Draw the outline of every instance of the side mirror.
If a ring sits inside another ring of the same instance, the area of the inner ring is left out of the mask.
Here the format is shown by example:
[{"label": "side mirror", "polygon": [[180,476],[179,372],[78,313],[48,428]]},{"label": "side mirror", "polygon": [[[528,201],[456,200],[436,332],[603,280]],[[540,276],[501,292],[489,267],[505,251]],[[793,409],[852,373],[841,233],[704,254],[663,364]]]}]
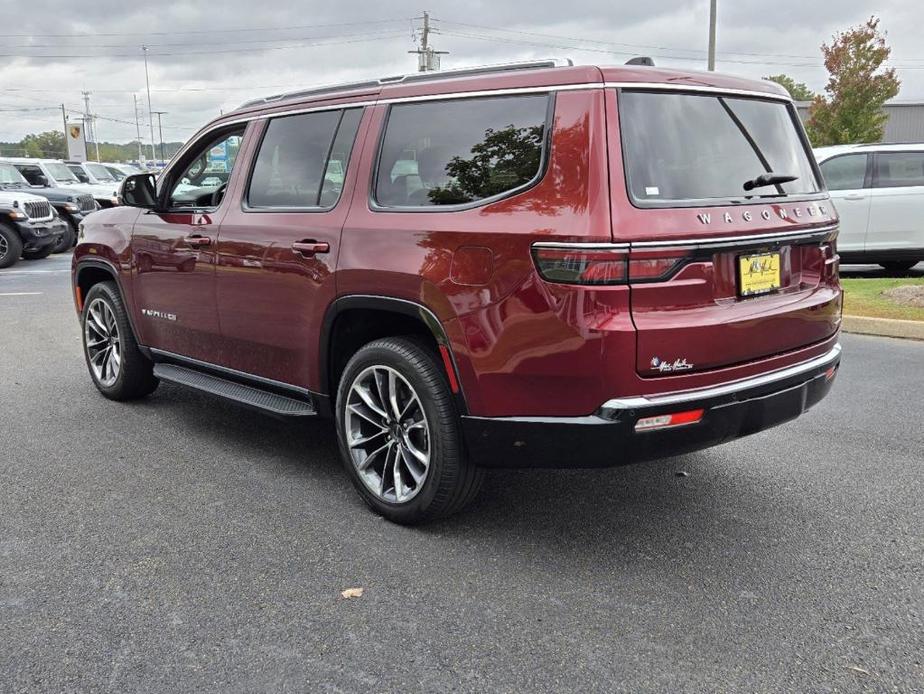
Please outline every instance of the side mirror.
[{"label": "side mirror", "polygon": [[47,177],[41,174],[34,176],[36,186],[48,187],[49,183]]},{"label": "side mirror", "polygon": [[118,197],[120,205],[146,209],[156,209],[157,203],[155,175],[147,173],[128,176],[122,182]]}]

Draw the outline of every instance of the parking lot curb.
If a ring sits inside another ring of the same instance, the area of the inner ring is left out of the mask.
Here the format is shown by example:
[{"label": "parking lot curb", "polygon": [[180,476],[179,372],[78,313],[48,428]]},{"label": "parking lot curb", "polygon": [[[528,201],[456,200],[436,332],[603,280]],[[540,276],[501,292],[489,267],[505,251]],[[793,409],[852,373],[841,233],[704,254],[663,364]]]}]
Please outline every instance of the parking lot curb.
[{"label": "parking lot curb", "polygon": [[881,336],[920,340],[924,341],[924,321],[916,321],[844,315],[842,327],[845,332]]}]

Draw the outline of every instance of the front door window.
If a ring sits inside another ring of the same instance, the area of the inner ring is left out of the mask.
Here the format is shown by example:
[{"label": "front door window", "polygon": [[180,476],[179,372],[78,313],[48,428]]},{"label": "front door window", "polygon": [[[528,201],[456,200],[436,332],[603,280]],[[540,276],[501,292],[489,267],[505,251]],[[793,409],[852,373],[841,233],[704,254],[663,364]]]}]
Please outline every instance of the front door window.
[{"label": "front door window", "polygon": [[174,181],[168,197],[168,204],[171,209],[193,208],[191,209],[217,208],[223,197],[241,147],[243,129],[218,137],[196,153],[195,157]]}]

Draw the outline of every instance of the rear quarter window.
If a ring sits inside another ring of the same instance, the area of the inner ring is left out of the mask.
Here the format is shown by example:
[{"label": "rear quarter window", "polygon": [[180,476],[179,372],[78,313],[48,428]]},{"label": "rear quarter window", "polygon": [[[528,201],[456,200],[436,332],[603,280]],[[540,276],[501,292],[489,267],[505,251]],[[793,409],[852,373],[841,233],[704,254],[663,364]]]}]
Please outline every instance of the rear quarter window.
[{"label": "rear quarter window", "polygon": [[523,188],[538,180],[543,166],[551,99],[549,94],[459,99],[393,105],[390,109],[380,149],[373,196],[378,206],[390,208],[428,208],[474,204],[499,197]]}]

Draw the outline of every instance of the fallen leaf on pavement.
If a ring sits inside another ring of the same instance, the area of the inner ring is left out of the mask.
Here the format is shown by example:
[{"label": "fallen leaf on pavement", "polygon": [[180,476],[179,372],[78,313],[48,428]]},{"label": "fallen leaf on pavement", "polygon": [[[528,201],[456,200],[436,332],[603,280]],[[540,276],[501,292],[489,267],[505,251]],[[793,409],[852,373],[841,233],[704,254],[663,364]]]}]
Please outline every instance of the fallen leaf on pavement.
[{"label": "fallen leaf on pavement", "polygon": [[361,597],[363,593],[363,588],[358,587],[356,588],[349,588],[341,592],[341,595],[344,599],[357,598]]},{"label": "fallen leaf on pavement", "polygon": [[847,666],[847,669],[849,669],[855,672],[867,675],[871,674],[870,673],[869,671],[861,667],[855,666]]}]

